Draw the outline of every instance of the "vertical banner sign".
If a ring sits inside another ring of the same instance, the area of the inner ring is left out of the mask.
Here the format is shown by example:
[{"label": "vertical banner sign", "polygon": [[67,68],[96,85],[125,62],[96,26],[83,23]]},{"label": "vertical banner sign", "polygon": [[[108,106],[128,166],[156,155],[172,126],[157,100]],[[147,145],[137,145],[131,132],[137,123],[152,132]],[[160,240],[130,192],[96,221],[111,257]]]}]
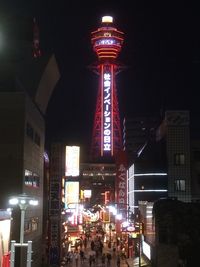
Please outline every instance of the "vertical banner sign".
[{"label": "vertical banner sign", "polygon": [[[124,151],[119,151],[116,157],[116,175],[115,190],[116,194],[115,201],[117,205],[118,213],[121,213],[124,219],[125,218],[127,217],[128,204],[127,203],[127,159],[126,152]],[[117,226],[116,224],[116,230],[120,231],[119,227],[120,227],[119,223]]]},{"label": "vertical banner sign", "polygon": [[51,181],[50,184],[50,197],[49,206],[50,226],[50,239],[49,258],[49,263],[51,264],[55,264],[55,266],[59,266],[59,258],[60,234],[60,203],[59,199],[60,191],[60,183],[55,181]]},{"label": "vertical banner sign", "polygon": [[103,121],[103,143],[103,153],[111,153],[112,149],[112,78],[111,67],[110,65],[106,65],[103,69]]}]

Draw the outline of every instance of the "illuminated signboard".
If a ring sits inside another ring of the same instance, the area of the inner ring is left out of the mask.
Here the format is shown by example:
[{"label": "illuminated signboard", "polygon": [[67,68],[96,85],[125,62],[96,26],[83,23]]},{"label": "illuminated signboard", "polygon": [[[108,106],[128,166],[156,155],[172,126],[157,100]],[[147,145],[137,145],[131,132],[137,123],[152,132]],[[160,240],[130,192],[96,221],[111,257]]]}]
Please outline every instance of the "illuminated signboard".
[{"label": "illuminated signboard", "polygon": [[114,39],[100,39],[102,40],[97,40],[95,43],[95,45],[120,45],[120,42]]},{"label": "illuminated signboard", "polygon": [[76,182],[70,181],[66,181],[65,184],[65,207],[71,209],[76,209],[79,201],[79,182],[75,181]]},{"label": "illuminated signboard", "polygon": [[151,259],[151,248],[149,244],[147,244],[143,239],[142,244],[142,250],[143,252],[150,261]]},{"label": "illuminated signboard", "polygon": [[[121,214],[123,218],[126,218],[127,214],[127,208],[128,210],[127,201],[127,156],[125,151],[121,151],[117,154],[116,161],[116,168],[117,174],[116,174],[115,193],[115,202],[117,203],[117,207]],[[121,230],[121,225],[119,221],[117,221],[116,226],[116,232],[120,232]]]},{"label": "illuminated signboard", "polygon": [[111,151],[112,149],[112,142],[111,138],[112,130],[112,78],[110,66],[108,67],[110,68],[106,68],[103,73],[103,151]]},{"label": "illuminated signboard", "polygon": [[84,198],[91,198],[92,193],[91,190],[84,190]]},{"label": "illuminated signboard", "polygon": [[76,146],[66,146],[66,150],[65,165],[65,176],[79,176],[79,163],[80,151],[80,147]]}]

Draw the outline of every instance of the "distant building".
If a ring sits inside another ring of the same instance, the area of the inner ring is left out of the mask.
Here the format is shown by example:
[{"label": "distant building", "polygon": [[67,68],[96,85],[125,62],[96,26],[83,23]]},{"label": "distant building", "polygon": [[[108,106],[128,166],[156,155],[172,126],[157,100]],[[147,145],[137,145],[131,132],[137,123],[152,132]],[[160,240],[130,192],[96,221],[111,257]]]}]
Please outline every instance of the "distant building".
[{"label": "distant building", "polygon": [[[130,150],[135,151],[130,159],[129,166],[134,163],[134,175],[129,176],[129,198],[132,191],[134,191],[134,204],[136,207],[139,201],[154,201],[157,199],[165,197],[176,198],[179,200],[186,202],[197,201],[200,199],[200,185],[199,181],[200,167],[200,143],[197,137],[195,139],[191,139],[190,130],[191,132],[190,126],[189,111],[175,111],[166,111],[165,117],[158,127],[153,129],[151,135],[145,135],[141,130],[141,124],[139,119],[138,130],[131,131],[136,127],[131,127],[131,123],[126,130],[126,136],[129,136],[128,140],[132,140],[132,142],[126,141],[131,145],[127,147],[130,156]],[[154,197],[149,195],[150,186],[152,189],[163,189],[167,190],[164,194],[154,191]],[[153,173],[160,173],[161,176],[158,180],[158,176],[153,175]],[[167,174],[166,176],[162,178],[162,174]],[[137,151],[142,151],[139,155]],[[134,190],[133,187],[133,180],[134,182]],[[146,125],[150,124],[146,122]]]},{"label": "distant building", "polygon": [[167,173],[166,162],[165,150],[162,143],[156,143],[155,136],[156,130],[159,124],[159,118],[154,117],[145,116],[147,117],[137,117],[134,119],[130,119],[124,120],[124,148],[127,152],[129,156],[128,186],[128,195],[130,208],[134,212],[134,208],[138,208],[139,201],[154,201],[162,197],[167,197],[168,193]]},{"label": "distant building", "polygon": [[159,118],[151,116],[137,116],[134,118],[124,118],[123,125],[123,148],[127,153],[131,162],[137,158],[138,158],[145,148],[147,146],[148,142],[154,138],[155,132],[159,124]]},{"label": "distant building", "polygon": [[96,204],[102,204],[100,205],[108,204],[111,202],[115,203],[115,184],[116,170],[116,166],[115,164],[103,163],[82,163],[81,166],[81,188],[82,190],[86,189],[90,189],[92,192],[91,198],[85,201],[88,201],[88,205],[92,206]]},{"label": "distant building", "polygon": [[[128,193],[130,207],[132,208],[138,204],[140,217],[139,219],[143,226],[142,241],[142,247],[144,245],[143,256],[150,259],[152,266],[184,266],[194,266],[196,256],[200,246],[199,242],[192,233],[192,228],[199,232],[198,225],[200,190],[199,176],[200,174],[200,142],[197,134],[193,137],[190,124],[189,111],[176,110],[172,111],[166,111],[164,119],[157,129],[155,138],[149,141],[142,154],[130,164],[128,181],[129,187]],[[156,189],[155,177],[146,174],[153,169],[163,171],[167,174],[163,180],[159,177],[160,187],[164,186],[167,190],[164,196],[157,195],[157,201],[154,193],[151,197],[144,190],[150,186]]]}]

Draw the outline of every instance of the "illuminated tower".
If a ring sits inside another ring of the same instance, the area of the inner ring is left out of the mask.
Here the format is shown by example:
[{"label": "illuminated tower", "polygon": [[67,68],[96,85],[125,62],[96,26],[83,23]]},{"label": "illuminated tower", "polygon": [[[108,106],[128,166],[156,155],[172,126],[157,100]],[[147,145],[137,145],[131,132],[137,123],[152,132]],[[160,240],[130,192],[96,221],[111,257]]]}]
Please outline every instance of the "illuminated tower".
[{"label": "illuminated tower", "polygon": [[118,151],[122,149],[122,138],[120,120],[118,105],[116,85],[115,77],[118,72],[122,69],[122,65],[118,62],[116,60],[121,49],[124,40],[123,36],[124,34],[113,26],[113,18],[109,16],[104,16],[102,19],[102,26],[95,31],[91,32],[91,41],[93,49],[96,53],[98,57],[98,62],[92,66],[93,70],[99,75],[99,86],[98,93],[95,116],[93,128],[92,144],[91,149],[91,157],[95,159],[103,157],[111,157],[115,155]]}]

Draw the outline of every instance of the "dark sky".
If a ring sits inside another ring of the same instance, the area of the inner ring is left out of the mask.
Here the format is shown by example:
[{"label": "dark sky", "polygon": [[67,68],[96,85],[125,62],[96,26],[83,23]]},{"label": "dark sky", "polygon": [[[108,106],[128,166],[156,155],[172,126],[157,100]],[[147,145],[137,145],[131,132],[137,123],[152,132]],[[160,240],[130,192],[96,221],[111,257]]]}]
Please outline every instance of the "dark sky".
[{"label": "dark sky", "polygon": [[41,37],[41,46],[43,50],[48,50],[53,48],[60,68],[61,78],[54,91],[48,106],[46,117],[47,125],[47,138],[62,137],[70,143],[89,145],[92,135],[92,127],[95,109],[98,85],[98,77],[87,68],[97,59],[92,49],[90,41],[90,32],[99,26],[102,15],[112,15],[117,27],[125,33],[125,41],[119,60],[127,66],[126,70],[122,72],[116,77],[120,112],[122,117],[127,116],[132,117],[145,114],[161,114],[167,109],[189,109],[192,114],[200,114],[198,92],[200,85],[199,76],[200,66],[199,15],[197,6],[188,5],[178,1],[108,1],[46,1],[31,1],[17,0],[18,4],[14,1],[6,1],[15,3],[16,8],[25,12],[36,13],[40,27]]}]

